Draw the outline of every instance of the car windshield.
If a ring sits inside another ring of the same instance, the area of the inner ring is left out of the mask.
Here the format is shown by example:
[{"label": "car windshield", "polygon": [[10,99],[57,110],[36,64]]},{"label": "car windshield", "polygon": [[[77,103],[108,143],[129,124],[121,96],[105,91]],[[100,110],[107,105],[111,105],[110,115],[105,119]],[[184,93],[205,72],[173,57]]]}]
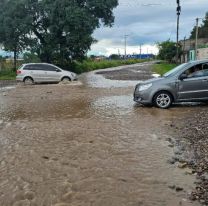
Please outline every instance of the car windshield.
[{"label": "car windshield", "polygon": [[163,75],[163,77],[168,77],[173,75],[179,71],[184,68],[191,63],[185,63],[183,64],[182,64],[176,67]]}]

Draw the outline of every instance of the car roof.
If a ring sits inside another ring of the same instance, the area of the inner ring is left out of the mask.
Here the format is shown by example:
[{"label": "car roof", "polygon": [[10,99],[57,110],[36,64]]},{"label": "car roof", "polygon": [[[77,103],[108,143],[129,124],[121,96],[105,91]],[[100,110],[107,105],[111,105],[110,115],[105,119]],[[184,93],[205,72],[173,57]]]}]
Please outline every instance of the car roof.
[{"label": "car roof", "polygon": [[51,65],[55,66],[55,65],[47,63],[27,63],[22,65],[32,65],[36,64],[43,65]]},{"label": "car roof", "polygon": [[208,63],[208,59],[203,59],[205,60],[200,60],[190,61],[190,63],[194,65],[199,64]]}]

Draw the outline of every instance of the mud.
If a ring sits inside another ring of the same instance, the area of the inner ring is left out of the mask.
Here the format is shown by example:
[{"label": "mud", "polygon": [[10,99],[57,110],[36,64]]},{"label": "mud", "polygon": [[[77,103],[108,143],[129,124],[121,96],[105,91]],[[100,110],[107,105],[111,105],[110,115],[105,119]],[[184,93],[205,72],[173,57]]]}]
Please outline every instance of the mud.
[{"label": "mud", "polygon": [[127,68],[125,66],[121,66],[121,67],[117,69],[112,69],[103,71],[99,71],[95,73],[98,74],[99,74],[104,76],[105,78],[113,80],[146,80],[150,78],[151,75],[152,77],[152,64],[156,63],[154,62],[149,62],[151,63],[147,63],[132,65]]},{"label": "mud", "polygon": [[168,110],[162,110],[150,107],[143,107],[134,103],[132,97],[134,86],[137,82],[131,81],[116,81],[110,80],[102,81],[103,77],[92,72],[81,77],[83,84],[18,86],[14,89],[0,94],[0,205],[5,206],[17,205],[46,206],[104,206],[108,205],[117,206],[173,206],[182,205],[187,206],[198,205],[198,202],[192,202],[188,199],[194,186],[195,177],[184,173],[175,165],[168,164],[167,161],[174,155],[174,150],[169,147],[169,143],[172,133],[167,125],[191,112],[197,112],[201,107],[176,106]]},{"label": "mud", "polygon": [[176,139],[177,144],[174,144],[174,147],[178,149],[179,155],[174,159],[179,159],[173,163],[177,165],[177,162],[182,162],[178,165],[183,165],[183,170],[188,171],[189,175],[195,175],[197,179],[195,183],[195,188],[192,193],[190,197],[193,200],[197,200],[203,205],[208,205],[208,139],[207,116],[208,116],[206,103],[197,113],[189,114],[188,118],[177,121],[173,121],[171,127],[175,130],[175,134],[179,134]]}]

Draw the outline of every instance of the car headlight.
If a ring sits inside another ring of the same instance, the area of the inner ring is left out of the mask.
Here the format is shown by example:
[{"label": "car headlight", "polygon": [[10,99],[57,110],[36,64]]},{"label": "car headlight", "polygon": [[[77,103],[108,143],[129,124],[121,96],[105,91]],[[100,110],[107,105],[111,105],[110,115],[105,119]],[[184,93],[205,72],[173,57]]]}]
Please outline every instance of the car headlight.
[{"label": "car headlight", "polygon": [[149,89],[151,86],[152,88],[152,83],[148,83],[150,84],[141,85],[140,84],[139,91],[143,91]]}]

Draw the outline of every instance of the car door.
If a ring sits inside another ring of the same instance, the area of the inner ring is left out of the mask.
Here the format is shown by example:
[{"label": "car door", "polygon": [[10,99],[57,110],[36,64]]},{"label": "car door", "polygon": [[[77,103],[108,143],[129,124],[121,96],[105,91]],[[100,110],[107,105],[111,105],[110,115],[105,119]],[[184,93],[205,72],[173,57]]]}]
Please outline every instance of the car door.
[{"label": "car door", "polygon": [[34,64],[34,66],[36,70],[37,81],[39,82],[43,82],[47,81],[47,75],[46,71],[45,71],[43,66],[41,65],[43,64]]},{"label": "car door", "polygon": [[44,69],[46,72],[46,77],[47,81],[51,82],[55,81],[53,82],[57,82],[60,81],[61,77],[61,73],[62,71],[56,67],[52,65],[44,65]]},{"label": "car door", "polygon": [[44,71],[42,70],[41,69],[38,64],[30,64],[28,65],[23,69],[28,71],[28,76],[32,77],[35,82],[39,82],[43,81]]},{"label": "car door", "polygon": [[[208,98],[208,69],[203,69],[202,70],[194,72],[187,78],[183,80],[179,81],[178,88],[178,99],[181,100],[200,100]],[[202,67],[203,68],[203,64]]]}]

